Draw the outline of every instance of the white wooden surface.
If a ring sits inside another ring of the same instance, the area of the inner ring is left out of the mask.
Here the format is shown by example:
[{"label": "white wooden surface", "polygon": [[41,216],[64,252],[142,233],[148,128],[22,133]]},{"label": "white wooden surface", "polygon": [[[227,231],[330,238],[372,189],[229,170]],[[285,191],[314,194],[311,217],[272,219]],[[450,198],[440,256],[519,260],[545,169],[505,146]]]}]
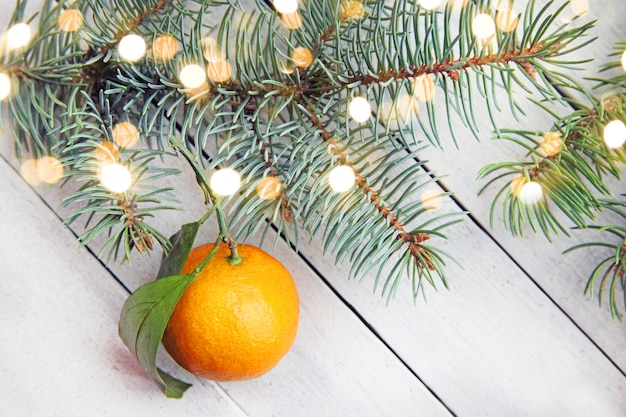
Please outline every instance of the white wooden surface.
[{"label": "white wooden surface", "polygon": [[[599,253],[591,252],[561,257],[562,250],[578,242],[580,236],[550,244],[542,237],[512,238],[497,223],[493,230],[488,227],[489,197],[476,197],[480,184],[472,181],[478,169],[488,162],[513,159],[514,152],[502,144],[490,142],[486,123],[485,138],[479,144],[470,139],[458,150],[428,151],[429,167],[450,176],[444,181],[474,218],[448,231],[449,241],[440,243],[464,266],[449,265],[451,291],[429,292],[428,301],[415,304],[402,292],[389,306],[371,291],[371,281],[347,281],[347,265],[334,266],[332,259],[323,257],[316,240],[296,254],[281,243],[276,254],[296,278],[302,304],[301,325],[294,347],[274,371],[254,381],[220,384],[191,378],[162,356],[167,369],[195,383],[182,400],[166,400],[143,373],[117,336],[117,318],[127,292],[154,278],[159,258],[134,257],[132,267],[112,264],[106,269],[88,249],[77,249],[74,232],[64,227],[54,209],[65,193],[64,189],[31,188],[20,179],[8,132],[0,135],[0,262],[4,271],[0,280],[0,377],[4,384],[0,392],[1,416],[43,415],[329,416],[346,415],[373,416],[626,416],[626,335],[624,324],[611,320],[609,312],[582,296],[585,279]],[[616,40],[623,40],[626,6],[622,0],[592,3],[592,16],[601,19],[596,31],[602,37],[592,52],[601,60]],[[171,213],[158,220],[165,232],[173,232],[181,223],[198,218],[203,207],[197,205],[182,213]],[[191,200],[200,198],[191,179],[180,192]],[[548,123],[533,115],[533,123]],[[453,204],[447,204],[449,210],[460,210]]]}]

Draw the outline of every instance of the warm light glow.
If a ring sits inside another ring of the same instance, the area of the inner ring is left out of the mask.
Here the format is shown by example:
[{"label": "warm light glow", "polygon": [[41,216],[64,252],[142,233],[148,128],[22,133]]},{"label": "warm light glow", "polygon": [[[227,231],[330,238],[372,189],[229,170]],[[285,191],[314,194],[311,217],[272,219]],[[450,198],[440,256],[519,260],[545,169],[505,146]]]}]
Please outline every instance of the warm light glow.
[{"label": "warm light glow", "polygon": [[626,70],[626,49],[622,55],[621,61],[623,69],[624,69],[625,72]]},{"label": "warm light glow", "polygon": [[9,28],[6,34],[6,39],[7,45],[10,49],[14,49],[19,48],[26,46],[29,42],[31,37],[31,32],[29,26],[25,23],[18,23]]},{"label": "warm light glow", "polygon": [[421,202],[426,210],[434,210],[438,209],[441,205],[442,201],[441,194],[437,191],[433,189],[427,189],[422,193],[421,198]]},{"label": "warm light glow", "polygon": [[295,12],[298,8],[298,1],[296,0],[273,0],[273,4],[275,8],[278,12],[282,14],[286,14]]},{"label": "warm light glow", "polygon": [[8,75],[4,73],[0,73],[0,100],[3,100],[8,97],[11,91],[11,80]]},{"label": "warm light glow", "polygon": [[419,0],[418,2],[422,8],[429,10],[432,10],[438,7],[442,2],[442,0]]},{"label": "warm light glow", "polygon": [[145,40],[141,37],[135,34],[128,34],[121,39],[118,45],[118,51],[121,58],[131,62],[135,62],[141,59],[145,55],[146,49],[146,44]]},{"label": "warm light glow", "polygon": [[201,40],[201,44],[203,51],[203,55],[205,59],[209,62],[217,62],[224,61],[226,57],[218,43],[217,40],[211,37],[206,37]]},{"label": "warm light glow", "polygon": [[341,165],[334,168],[330,171],[328,181],[330,186],[332,190],[338,193],[345,192],[351,189],[354,185],[356,181],[355,173],[352,167],[345,165]]},{"label": "warm light glow", "polygon": [[51,156],[44,156],[37,161],[37,172],[40,179],[44,182],[49,184],[53,184],[58,182],[63,175],[63,166],[59,160]]},{"label": "warm light glow", "polygon": [[413,120],[417,119],[419,111],[419,103],[414,95],[406,94],[402,94],[399,98],[397,102],[396,112],[395,112],[398,121],[407,124]]},{"label": "warm light glow", "polygon": [[109,190],[115,193],[122,193],[128,190],[132,183],[132,177],[130,171],[122,165],[117,163],[111,163],[103,166],[99,175],[99,178],[102,185]]},{"label": "warm light glow", "polygon": [[558,132],[548,132],[543,135],[543,141],[540,145],[540,147],[547,156],[551,157],[557,155],[560,151],[562,147],[562,135]]},{"label": "warm light glow", "polygon": [[113,131],[113,138],[116,144],[123,148],[129,148],[133,146],[138,142],[139,138],[139,132],[136,126],[129,122],[124,121],[119,123],[114,126]]},{"label": "warm light glow", "polygon": [[523,187],[526,183],[526,179],[524,175],[519,175],[515,177],[514,177],[510,185],[512,194],[517,197],[518,197]]},{"label": "warm light glow", "polygon": [[622,146],[626,141],[626,125],[620,120],[613,120],[605,126],[603,137],[605,142],[608,147],[614,149]]},{"label": "warm light glow", "polygon": [[349,107],[349,113],[352,118],[356,121],[361,123],[366,122],[370,118],[371,114],[371,107],[369,103],[365,98],[361,97],[356,97],[351,100]]},{"label": "warm light glow", "polygon": [[61,30],[67,32],[72,32],[76,31],[82,27],[83,21],[83,17],[82,13],[78,10],[74,9],[67,9],[62,12],[59,16],[58,23]]},{"label": "warm light glow", "polygon": [[413,95],[418,99],[425,102],[429,101],[433,98],[435,91],[435,83],[431,77],[427,75],[423,74],[415,78],[413,86]]},{"label": "warm light glow", "polygon": [[180,72],[179,77],[181,84],[186,88],[190,89],[194,89],[199,87],[203,85],[206,80],[206,74],[203,68],[196,64],[190,64],[183,67]]},{"label": "warm light glow", "polygon": [[118,162],[120,153],[118,148],[113,142],[105,141],[98,145],[94,151],[94,156],[98,165],[102,165]]},{"label": "warm light glow", "polygon": [[296,66],[304,68],[310,66],[313,60],[313,54],[308,48],[304,47],[295,47],[291,54],[291,57],[293,62]]},{"label": "warm light glow", "polygon": [[279,63],[279,69],[281,73],[286,74],[290,74],[294,72],[295,71],[295,67],[293,66],[291,62],[281,61]]},{"label": "warm light glow", "polygon": [[239,173],[233,169],[227,168],[223,168],[214,172],[210,179],[210,186],[215,193],[221,196],[229,196],[235,194],[241,186],[241,177]]},{"label": "warm light glow", "polygon": [[542,199],[543,195],[543,190],[540,184],[534,181],[529,181],[522,186],[518,196],[520,200],[524,203],[528,205],[532,205],[538,203]]},{"label": "warm light glow", "polygon": [[207,74],[210,79],[215,82],[219,83],[227,81],[231,78],[232,72],[231,66],[228,61],[219,61],[215,62],[208,62],[207,69]]},{"label": "warm light glow", "polygon": [[588,0],[570,0],[570,7],[573,12],[576,16],[582,16],[586,15],[589,11],[589,4]]},{"label": "warm light glow", "polygon": [[20,169],[20,173],[23,179],[29,184],[34,186],[38,185],[42,182],[38,172],[37,164],[37,160],[33,159],[26,159],[21,165]]},{"label": "warm light glow", "polygon": [[178,43],[176,39],[173,35],[167,34],[164,34],[157,36],[152,45],[152,49],[154,57],[159,60],[164,61],[170,60],[176,56],[178,49]]},{"label": "warm light glow", "polygon": [[352,0],[342,2],[341,7],[341,14],[342,20],[358,20],[362,18],[365,13],[365,9],[363,5],[360,1]]},{"label": "warm light glow", "polygon": [[260,198],[266,200],[272,200],[280,196],[282,189],[282,185],[280,180],[275,177],[271,176],[262,179],[259,183],[256,188],[257,193]]},{"label": "warm light glow", "polygon": [[496,27],[494,19],[490,15],[484,14],[480,14],[475,16],[472,22],[472,31],[477,38],[481,40],[487,40],[494,36],[496,32]]},{"label": "warm light glow", "polygon": [[511,32],[517,28],[518,22],[518,16],[516,12],[509,8],[499,10],[496,16],[496,22],[497,26],[501,31],[506,33]]},{"label": "warm light glow", "polygon": [[281,15],[281,21],[285,27],[291,30],[297,29],[301,27],[302,23],[302,18],[299,12],[297,11],[290,13]]}]

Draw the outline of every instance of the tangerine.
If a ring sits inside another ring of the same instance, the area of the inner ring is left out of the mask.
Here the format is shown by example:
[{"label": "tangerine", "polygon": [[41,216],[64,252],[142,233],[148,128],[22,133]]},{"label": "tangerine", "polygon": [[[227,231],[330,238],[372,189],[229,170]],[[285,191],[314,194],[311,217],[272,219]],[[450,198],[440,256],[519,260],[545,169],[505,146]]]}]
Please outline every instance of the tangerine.
[{"label": "tangerine", "polygon": [[[252,245],[238,245],[238,251],[243,260],[240,264],[232,265],[227,260],[231,250],[223,243],[212,258],[185,290],[174,310],[166,328],[162,342],[165,348],[177,363],[193,374],[212,380],[220,381],[243,380],[258,377],[273,368],[288,351],[295,340],[299,318],[299,302],[295,283],[286,268],[277,260],[262,250]],[[215,245],[208,244],[192,249],[181,272],[191,273],[208,255]]]}]

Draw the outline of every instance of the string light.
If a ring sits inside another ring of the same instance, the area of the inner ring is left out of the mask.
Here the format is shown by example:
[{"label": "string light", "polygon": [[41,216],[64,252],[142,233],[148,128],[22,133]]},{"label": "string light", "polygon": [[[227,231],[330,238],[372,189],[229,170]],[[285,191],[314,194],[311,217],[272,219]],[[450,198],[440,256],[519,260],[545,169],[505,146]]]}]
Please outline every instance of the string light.
[{"label": "string light", "polygon": [[442,0],[419,0],[418,4],[419,3],[421,7],[428,10],[432,10],[436,8],[441,4]]},{"label": "string light", "polygon": [[209,78],[215,82],[219,83],[227,81],[231,78],[232,73],[232,69],[228,61],[223,60],[225,61],[209,62],[207,66],[207,74]]},{"label": "string light", "polygon": [[625,72],[626,70],[626,50],[625,50],[622,55],[621,60],[622,66]]},{"label": "string light", "polygon": [[14,49],[19,48],[26,46],[29,42],[31,37],[31,33],[30,28],[26,23],[19,23],[14,25],[9,28],[6,34],[6,39],[7,45],[10,49]]},{"label": "string light", "polygon": [[562,147],[562,135],[558,132],[548,132],[543,135],[543,141],[540,145],[540,147],[547,156],[551,157],[557,155],[560,151]]},{"label": "string light", "polygon": [[199,87],[203,85],[206,80],[206,75],[204,69],[200,66],[196,64],[189,64],[182,68],[179,74],[179,78],[182,85],[186,88],[190,89],[194,89]]},{"label": "string light", "polygon": [[122,165],[117,163],[103,165],[99,175],[99,179],[102,185],[109,190],[115,193],[122,193],[128,190],[132,183],[132,177],[130,171]]},{"label": "string light", "polygon": [[339,165],[331,170],[329,174],[328,181],[330,186],[332,190],[338,193],[346,192],[352,188],[356,182],[356,178],[354,170],[350,166],[346,165]]},{"label": "string light", "polygon": [[287,14],[295,12],[298,8],[298,1],[296,0],[273,0],[272,4],[273,2],[274,7],[279,13],[283,14]]},{"label": "string light", "polygon": [[297,47],[292,51],[291,56],[292,60],[295,65],[302,68],[308,67],[312,63],[313,59],[313,54],[308,48],[304,47]]},{"label": "string light", "polygon": [[371,114],[371,107],[369,103],[365,98],[361,97],[355,97],[350,101],[349,108],[349,113],[352,118],[356,121],[362,123],[366,122],[370,118]]},{"label": "string light", "polygon": [[120,57],[128,61],[133,62],[139,61],[146,53],[146,43],[144,39],[138,35],[134,34],[128,34],[123,37],[120,41],[118,45],[118,50]]},{"label": "string light", "polygon": [[280,196],[282,189],[282,185],[280,180],[275,177],[271,176],[262,179],[259,183],[256,188],[257,193],[260,198],[266,200],[272,200]]},{"label": "string light", "polygon": [[528,181],[521,187],[518,198],[524,203],[528,205],[532,205],[539,202],[543,196],[543,190],[540,184],[535,181]]},{"label": "string light", "polygon": [[472,22],[472,31],[477,38],[483,40],[487,40],[494,36],[496,32],[496,27],[494,19],[490,15],[486,14],[480,14],[475,16]]},{"label": "string light", "polygon": [[419,104],[415,96],[410,94],[402,94],[397,101],[396,114],[398,121],[407,124],[417,119],[419,110]]},{"label": "string light", "polygon": [[106,164],[117,162],[120,154],[119,149],[113,142],[105,141],[98,145],[94,151],[94,155],[96,162],[99,166],[103,166]]},{"label": "string light", "polygon": [[302,26],[302,17],[298,11],[293,12],[285,14],[281,14],[281,21],[285,27],[291,30],[297,29]]},{"label": "string light", "polygon": [[580,17],[585,15],[589,12],[589,8],[590,8],[588,0],[570,0],[570,7],[573,12],[575,15]]},{"label": "string light", "polygon": [[603,134],[604,141],[608,147],[613,149],[621,147],[626,141],[626,125],[620,120],[613,120],[605,126]]},{"label": "string light", "polygon": [[178,43],[176,39],[173,35],[167,34],[161,34],[153,41],[152,48],[153,54],[155,58],[162,61],[166,61],[174,58],[177,53],[178,49]]},{"label": "string light", "polygon": [[11,80],[7,74],[5,73],[0,73],[0,100],[2,100],[6,99],[9,95],[11,91]]},{"label": "string light", "polygon": [[514,177],[510,185],[512,194],[517,197],[518,197],[523,187],[526,183],[526,179],[524,175],[519,175],[515,177]]},{"label": "string light", "polygon": [[138,142],[139,138],[139,132],[136,126],[129,122],[124,121],[119,123],[114,126],[113,131],[113,138],[116,144],[123,148],[129,148],[133,146]]},{"label": "string light", "polygon": [[61,30],[67,32],[72,32],[76,31],[82,27],[83,21],[83,17],[82,13],[78,10],[74,9],[66,9],[59,15],[58,24]]},{"label": "string light", "polygon": [[221,196],[231,196],[237,192],[241,185],[241,177],[239,173],[233,169],[229,168],[223,168],[214,172],[210,179],[210,186],[215,193]]},{"label": "string light", "polygon": [[295,67],[293,66],[291,62],[281,61],[279,63],[279,69],[281,73],[286,74],[290,74],[294,72],[295,71]]}]

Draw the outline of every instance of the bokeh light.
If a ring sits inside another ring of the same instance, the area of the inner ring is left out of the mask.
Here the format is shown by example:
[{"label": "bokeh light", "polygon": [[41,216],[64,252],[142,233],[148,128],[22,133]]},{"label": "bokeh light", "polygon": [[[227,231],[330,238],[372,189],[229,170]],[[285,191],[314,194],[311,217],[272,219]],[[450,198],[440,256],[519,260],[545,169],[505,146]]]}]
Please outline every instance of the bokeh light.
[{"label": "bokeh light", "polygon": [[62,12],[59,16],[58,20],[58,24],[61,30],[67,32],[73,32],[78,30],[82,27],[83,21],[83,15],[79,10],[75,9],[67,9]]},{"label": "bokeh light", "polygon": [[190,89],[194,89],[199,87],[203,85],[206,80],[206,74],[204,69],[200,66],[196,64],[188,64],[182,68],[179,74],[179,79],[182,85],[186,88]]},{"label": "bokeh light", "polygon": [[118,51],[121,58],[128,61],[133,62],[139,61],[145,54],[147,49],[146,43],[144,39],[138,35],[134,34],[128,34],[123,37],[120,41],[118,45]]},{"label": "bokeh light", "polygon": [[116,163],[102,165],[99,175],[99,179],[102,185],[109,190],[115,193],[122,193],[128,190],[132,184],[132,177],[130,171],[123,165]]},{"label": "bokeh light", "polygon": [[98,166],[103,166],[107,164],[114,163],[118,162],[120,154],[119,149],[115,143],[107,141],[101,143],[95,148],[94,153],[94,157]]},{"label": "bokeh light", "polygon": [[425,102],[430,100],[434,97],[435,91],[435,82],[429,75],[423,74],[414,79],[413,90],[413,95],[418,99]]},{"label": "bokeh light", "polygon": [[259,183],[256,188],[257,193],[260,198],[266,200],[271,200],[275,199],[280,196],[282,189],[282,185],[280,180],[273,176],[269,176],[262,179]]},{"label": "bokeh light", "polygon": [[6,99],[9,95],[11,91],[11,80],[7,74],[5,73],[0,73],[0,100],[2,100]]},{"label": "bokeh light", "polygon": [[298,11],[293,12],[285,14],[281,14],[281,21],[285,27],[291,30],[297,29],[302,26],[302,17]]},{"label": "bokeh light", "polygon": [[232,67],[228,61],[224,60],[225,61],[208,62],[207,67],[207,74],[210,79],[215,82],[219,83],[228,81],[231,77],[232,73]]},{"label": "bokeh light", "polygon": [[496,24],[500,31],[507,33],[514,31],[518,25],[519,22],[518,15],[516,12],[509,8],[504,8],[506,9],[499,10],[496,15]]},{"label": "bokeh light", "polygon": [[608,147],[614,149],[622,146],[626,141],[626,125],[620,120],[613,120],[605,126],[603,134],[604,141]]},{"label": "bokeh light", "polygon": [[511,190],[511,192],[514,196],[518,197],[523,187],[526,183],[526,177],[523,175],[518,175],[512,179],[510,186]]},{"label": "bokeh light", "polygon": [[479,14],[475,16],[472,22],[472,32],[478,39],[483,40],[488,40],[495,35],[496,31],[496,25],[494,19],[490,15],[486,14]]},{"label": "bokeh light", "polygon": [[561,150],[563,142],[561,133],[553,131],[554,132],[548,132],[543,135],[543,141],[540,145],[540,147],[547,157],[551,157],[557,155]]},{"label": "bokeh light", "polygon": [[313,58],[313,54],[308,48],[300,46],[295,48],[294,49],[291,54],[292,62],[297,66],[303,68],[307,67],[312,64]]},{"label": "bokeh light", "polygon": [[542,199],[543,195],[543,190],[540,184],[535,181],[529,181],[524,184],[519,192],[519,198],[524,204],[531,205],[538,203]]},{"label": "bokeh light", "polygon": [[34,186],[39,185],[42,181],[40,177],[38,172],[37,161],[36,159],[27,159],[22,162],[20,169],[20,174],[25,181],[29,184]]},{"label": "bokeh light", "polygon": [[241,185],[241,177],[239,173],[233,169],[229,168],[223,168],[214,172],[210,179],[210,185],[212,190],[217,194],[221,196],[230,196],[236,193],[239,189]]},{"label": "bokeh light", "polygon": [[432,189],[427,189],[422,193],[421,198],[421,202],[426,210],[436,210],[441,206],[442,202],[442,198],[440,192],[436,190]]},{"label": "bokeh light", "polygon": [[371,107],[369,102],[365,98],[361,97],[355,97],[350,101],[349,106],[349,113],[352,119],[360,123],[364,123],[370,118],[371,114]]},{"label": "bokeh light", "polygon": [[296,0],[273,0],[272,2],[275,8],[278,12],[282,14],[286,14],[295,12],[298,8],[298,1]]},{"label": "bokeh light", "polygon": [[152,46],[152,51],[155,58],[161,61],[166,61],[171,59],[175,57],[177,53],[178,49],[178,43],[176,39],[173,35],[167,34],[161,34],[154,39]]},{"label": "bokeh light", "polygon": [[428,10],[432,10],[438,7],[442,2],[442,0],[419,0],[418,2],[421,7]]},{"label": "bokeh light", "polygon": [[332,190],[338,193],[346,192],[351,189],[354,185],[356,181],[356,177],[353,168],[347,165],[339,165],[331,170],[329,174],[328,181],[330,186]]},{"label": "bokeh light", "polygon": [[25,23],[19,23],[10,27],[6,33],[6,42],[9,49],[13,49],[20,48],[26,46],[30,42],[31,36],[31,31],[29,26]]},{"label": "bokeh light", "polygon": [[343,1],[341,5],[341,14],[342,20],[358,20],[362,18],[365,14],[365,9],[363,4],[359,1],[353,0],[348,1]]},{"label": "bokeh light", "polygon": [[138,142],[139,138],[139,132],[136,126],[129,122],[125,121],[119,123],[115,125],[112,132],[115,143],[119,146],[123,148],[129,148],[133,146]]},{"label": "bokeh light", "polygon": [[590,6],[588,0],[570,0],[570,7],[573,13],[577,16],[582,16],[586,15],[589,11]]},{"label": "bokeh light", "polygon": [[64,169],[62,164],[57,158],[50,156],[42,156],[37,162],[37,171],[40,179],[44,182],[50,184],[55,184],[62,178]]},{"label": "bokeh light", "polygon": [[626,49],[623,53],[621,59],[622,67],[626,72]]},{"label": "bokeh light", "polygon": [[202,39],[200,43],[202,48],[204,58],[209,62],[216,62],[225,61],[226,57],[216,39],[209,36]]}]

